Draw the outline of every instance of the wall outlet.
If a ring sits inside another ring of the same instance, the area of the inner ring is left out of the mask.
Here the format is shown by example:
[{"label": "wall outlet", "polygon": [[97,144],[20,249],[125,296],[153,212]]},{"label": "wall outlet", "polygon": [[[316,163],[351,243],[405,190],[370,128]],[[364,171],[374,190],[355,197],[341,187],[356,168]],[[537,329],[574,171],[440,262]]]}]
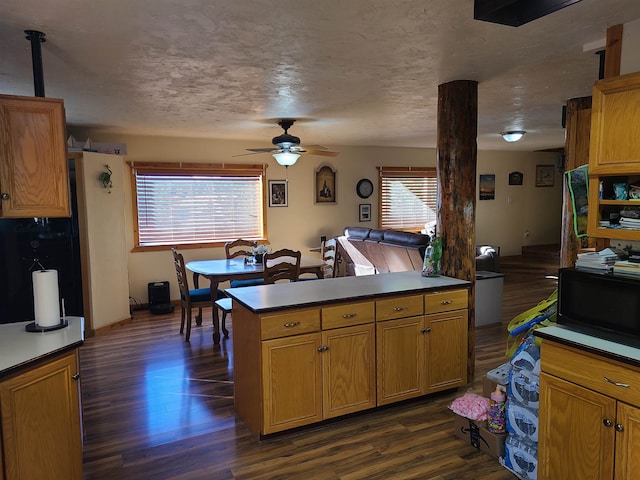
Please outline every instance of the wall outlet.
[{"label": "wall outlet", "polygon": [[530,234],[531,233],[527,230],[525,230],[524,235],[525,240],[527,238],[529,238]]}]

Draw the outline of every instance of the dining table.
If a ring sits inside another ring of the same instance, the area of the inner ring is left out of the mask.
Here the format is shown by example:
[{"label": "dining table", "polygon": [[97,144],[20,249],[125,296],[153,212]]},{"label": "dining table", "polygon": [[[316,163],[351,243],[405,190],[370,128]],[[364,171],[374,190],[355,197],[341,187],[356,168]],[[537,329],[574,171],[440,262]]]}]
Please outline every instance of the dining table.
[{"label": "dining table", "polygon": [[[256,279],[263,278],[263,263],[248,263],[243,256],[230,259],[199,260],[187,262],[185,267],[193,273],[193,283],[195,288],[199,288],[199,280],[201,276],[207,278],[210,282],[210,289],[212,302],[217,299],[219,285],[221,282],[242,279]],[[324,263],[322,259],[316,257],[306,256],[301,256],[300,274],[308,273],[316,275],[317,278],[323,278],[323,271]],[[217,309],[214,304],[213,309],[213,336],[214,344],[219,344],[220,340],[219,314]],[[198,317],[196,323],[201,324],[202,318]]]}]

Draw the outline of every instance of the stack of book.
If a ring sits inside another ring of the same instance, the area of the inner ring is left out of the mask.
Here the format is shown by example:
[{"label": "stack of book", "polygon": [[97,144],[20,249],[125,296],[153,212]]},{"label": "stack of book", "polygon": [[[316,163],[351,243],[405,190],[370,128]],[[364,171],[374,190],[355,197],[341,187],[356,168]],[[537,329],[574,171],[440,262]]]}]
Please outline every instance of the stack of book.
[{"label": "stack of book", "polygon": [[614,263],[613,270],[613,274],[622,274],[627,275],[640,276],[640,263],[632,261],[624,260],[619,260]]},{"label": "stack of book", "polygon": [[619,224],[621,229],[636,230],[640,230],[640,219],[624,217],[620,217]]},{"label": "stack of book", "polygon": [[593,270],[606,272],[610,272],[613,268],[614,264],[622,258],[621,254],[622,252],[609,248],[608,248],[598,252],[591,252],[579,254],[578,255],[575,265],[576,268],[581,269]]}]

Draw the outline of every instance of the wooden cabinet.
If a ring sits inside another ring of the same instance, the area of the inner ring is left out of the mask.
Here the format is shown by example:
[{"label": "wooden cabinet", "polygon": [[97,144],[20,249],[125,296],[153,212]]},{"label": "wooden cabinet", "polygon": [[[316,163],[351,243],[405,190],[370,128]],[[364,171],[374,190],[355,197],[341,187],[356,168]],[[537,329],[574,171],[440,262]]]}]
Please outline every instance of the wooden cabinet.
[{"label": "wooden cabinet", "polygon": [[64,107],[62,100],[36,97],[24,97],[0,95],[0,216],[16,218],[41,217],[70,217],[70,209],[68,169],[66,153]]},{"label": "wooden cabinet", "polygon": [[538,469],[538,479],[549,480],[561,478],[604,479],[628,480],[635,477],[640,466],[640,458],[635,454],[640,446],[640,369],[561,345],[545,339],[542,344],[541,357]]},{"label": "wooden cabinet", "polygon": [[[453,387],[466,383],[467,347],[467,288],[426,294],[398,295],[371,300],[329,303],[318,307],[291,309],[257,314],[234,301],[233,305],[235,400],[236,411],[255,435],[266,435]],[[424,315],[425,308],[436,313]]]},{"label": "wooden cabinet", "polygon": [[2,439],[0,443],[4,465],[4,479],[9,480],[46,478],[67,479],[82,479],[82,447],[78,364],[77,351],[73,350],[32,368],[27,369],[5,379],[0,382],[0,406]]},{"label": "wooden cabinet", "polygon": [[424,328],[424,315],[380,322],[376,324],[377,362],[377,405],[383,405],[423,395],[425,391],[424,382],[425,349]]},{"label": "wooden cabinet", "polygon": [[262,345],[262,367],[263,371],[262,388],[262,396],[264,403],[264,422],[262,433],[267,434],[317,422],[322,420],[322,398],[321,339],[320,333],[293,336],[264,341]]},{"label": "wooden cabinet", "polygon": [[[418,297],[416,302],[415,296],[397,298],[376,302],[377,325],[376,329],[378,381],[377,385],[378,405],[382,405],[460,386],[466,383],[467,356],[468,302],[468,293],[466,289],[431,293]],[[403,315],[407,318],[384,320]],[[423,312],[440,312],[423,315]]]},{"label": "wooden cabinet", "polygon": [[426,341],[425,376],[425,393],[431,393],[460,386],[467,383],[468,310],[465,309],[425,316]]},{"label": "wooden cabinet", "polygon": [[[299,310],[295,312],[262,316],[263,338],[275,335],[281,337],[262,341],[262,396],[264,400],[264,420],[262,433],[267,434],[317,422],[324,419],[375,407],[375,353],[373,301],[318,309]],[[323,331],[319,333],[321,312]],[[303,333],[315,329],[317,333]]]},{"label": "wooden cabinet", "polygon": [[322,332],[322,345],[323,391],[323,418],[330,418],[371,408],[376,406],[375,346],[375,330],[373,322],[367,324],[348,327],[338,328]]},{"label": "wooden cabinet", "polygon": [[624,230],[601,225],[600,221],[609,221],[611,214],[614,218],[625,208],[640,208],[640,200],[614,200],[613,183],[635,184],[640,181],[640,73],[633,73],[595,82],[593,93],[592,116],[591,122],[589,172],[590,176],[589,197],[588,236],[631,240],[640,240],[640,230]]}]

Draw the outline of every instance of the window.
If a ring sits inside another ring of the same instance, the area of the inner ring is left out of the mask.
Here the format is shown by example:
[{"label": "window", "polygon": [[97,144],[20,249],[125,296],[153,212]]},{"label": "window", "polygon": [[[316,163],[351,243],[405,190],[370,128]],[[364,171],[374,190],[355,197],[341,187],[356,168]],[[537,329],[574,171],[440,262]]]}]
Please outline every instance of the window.
[{"label": "window", "polygon": [[436,168],[416,167],[378,167],[380,178],[380,228],[386,228],[418,232],[425,229],[425,224],[436,223],[437,183]]},{"label": "window", "polygon": [[136,250],[167,248],[175,245],[186,246],[190,245],[217,244],[238,238],[261,239],[265,237],[264,214],[264,188],[265,166],[259,165],[136,163],[132,165],[132,181],[136,206],[134,210],[136,227]]}]

